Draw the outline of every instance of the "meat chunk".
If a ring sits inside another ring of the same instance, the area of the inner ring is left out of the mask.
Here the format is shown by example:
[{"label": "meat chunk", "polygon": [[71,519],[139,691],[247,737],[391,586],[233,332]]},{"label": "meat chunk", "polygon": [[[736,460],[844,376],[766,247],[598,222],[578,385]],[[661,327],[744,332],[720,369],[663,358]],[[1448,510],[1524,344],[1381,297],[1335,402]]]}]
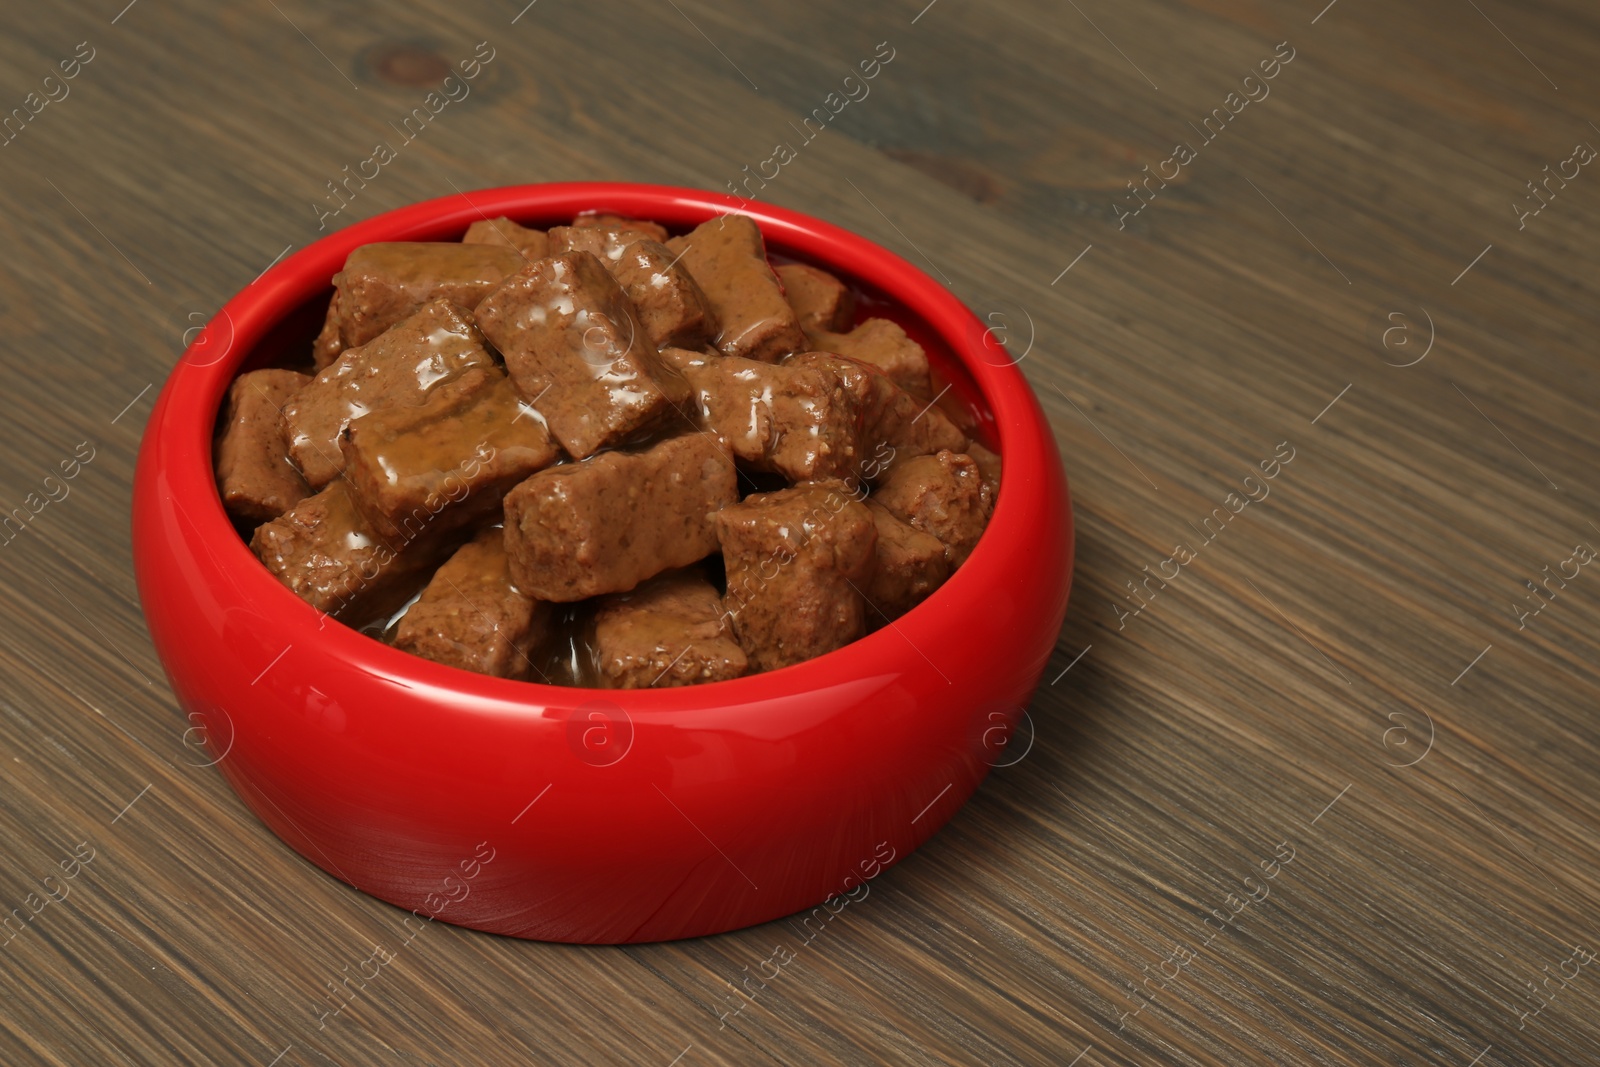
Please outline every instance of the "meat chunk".
[{"label": "meat chunk", "polygon": [[549,233],[550,241],[549,256],[579,251],[587,252],[593,255],[609,268],[613,268],[628,246],[639,241],[658,243],[665,239],[656,236],[655,231],[634,228],[626,223],[630,220],[619,220],[615,225],[565,226],[552,227]]},{"label": "meat chunk", "polygon": [[634,304],[653,344],[697,349],[708,344],[720,331],[709,300],[689,272],[676,262],[676,257],[665,245],[652,241],[636,241],[625,248],[611,270]]},{"label": "meat chunk", "polygon": [[705,293],[721,330],[713,342],[725,354],[772,362],[806,347],[806,338],[793,308],[785,301],[780,284],[767,261],[762,236],[754,221],[743,215],[725,215],[708,221],[688,234],[665,242]]},{"label": "meat chunk", "polygon": [[415,532],[433,522],[447,528],[499,513],[505,493],[522,480],[552,463],[559,455],[540,416],[520,398],[507,377],[496,367],[473,367],[435,387],[420,405],[381,409],[352,420],[343,443],[346,481],[359,506],[369,515],[401,530]]},{"label": "meat chunk", "polygon": [[843,355],[875,367],[907,393],[925,403],[933,397],[928,359],[922,346],[910,338],[898,324],[884,318],[870,318],[847,333],[807,331],[812,349]]},{"label": "meat chunk", "polygon": [[772,364],[731,356],[708,356],[671,347],[662,351],[663,358],[681,370],[695,391],[690,406],[699,425],[720,437],[737,461],[755,470],[780,474],[790,481],[850,476],[862,464],[862,411],[836,375],[826,368]]},{"label": "meat chunk", "polygon": [[493,527],[483,530],[476,539],[462,546],[442,565],[398,625],[394,641],[395,647],[440,663],[503,678],[520,678],[532,670],[531,652],[546,640],[553,628],[552,606],[527,596],[512,585],[502,531]]},{"label": "meat chunk", "polygon": [[937,538],[902,521],[875,499],[869,497],[865,502],[872,514],[877,533],[875,573],[865,592],[869,605],[868,626],[874,629],[898,618],[917,605],[948,578],[949,566],[944,545]]},{"label": "meat chunk", "polygon": [[433,301],[368,344],[349,349],[288,401],[283,410],[283,428],[290,454],[312,488],[320,488],[339,474],[344,464],[339,439],[351,419],[386,408],[421,403],[433,387],[467,368],[495,366],[466,310],[445,300]]},{"label": "meat chunk", "polygon": [[513,248],[487,244],[399,242],[369,244],[355,248],[333,280],[336,290],[323,331],[313,349],[318,370],[330,365],[344,349],[367,344],[399,321],[406,319],[430,301],[444,299],[470,309],[507,277],[517,272],[526,262],[522,254]]},{"label": "meat chunk", "polygon": [[263,369],[245,373],[233,382],[227,395],[214,457],[218,484],[226,509],[237,518],[258,522],[277,518],[311,492],[297,468],[292,464],[280,428],[281,409],[293,395],[311,380],[307,375],[284,369]]},{"label": "meat chunk", "polygon": [[549,254],[549,237],[544,231],[525,227],[503,216],[492,219],[481,219],[471,224],[462,239],[462,244],[480,244],[511,248],[517,250],[528,260],[543,258]]},{"label": "meat chunk", "polygon": [[1002,472],[1002,461],[1000,456],[974,440],[969,440],[964,452],[972,457],[977,464],[984,480],[989,485],[992,494],[997,500]]},{"label": "meat chunk", "polygon": [[593,659],[600,684],[608,688],[668,687],[731,679],[746,672],[747,657],[728,629],[719,594],[703,575],[692,569],[671,572],[652,578],[631,592],[604,597],[596,607],[594,618]]},{"label": "meat chunk", "polygon": [[611,272],[633,304],[654,345],[697,348],[710,343],[718,328],[707,298],[688,271],[677,262],[677,256],[664,245],[637,231],[617,231],[594,228],[558,227],[552,230],[552,254],[568,251],[585,251],[595,256]]},{"label": "meat chunk", "polygon": [[911,396],[875,367],[849,358],[822,352],[807,352],[790,357],[784,365],[825,369],[837,377],[862,411],[862,450],[870,467],[863,475],[870,480],[878,477],[896,462],[914,456],[930,454],[946,449],[958,452],[965,447],[966,437],[938,407]]},{"label": "meat chunk", "polygon": [[697,562],[717,549],[715,512],[737,499],[736,473],[731,461],[713,439],[704,434],[694,433],[668,439],[640,452],[607,452],[582,462],[557,466],[537,473],[511,490],[504,501],[505,535],[514,583],[522,590],[542,600],[570,602],[605,593],[624,592],[663,571]]},{"label": "meat chunk", "polygon": [[959,566],[970,556],[993,510],[993,494],[978,465],[970,456],[943,450],[936,454],[914,457],[895,464],[876,491],[873,498],[899,519],[939,539],[945,547],[946,557],[953,569]]},{"label": "meat chunk", "polygon": [[382,613],[383,606],[398,608],[394,597],[411,579],[437,561],[439,542],[430,536],[411,541],[385,536],[356,508],[342,481],[336,481],[315,495],[306,498],[279,517],[257,528],[250,542],[253,551],[280,582],[317,610],[349,619],[353,614],[363,618]]},{"label": "meat chunk", "polygon": [[867,616],[862,592],[871,581],[876,559],[876,526],[871,513],[841,482],[824,482],[753,495],[717,513],[717,531],[728,573],[724,608],[754,669],[771,670],[798,663],[840,647],[864,635]]},{"label": "meat chunk", "polygon": [[792,263],[774,268],[783,286],[786,300],[794,310],[803,329],[809,334],[813,331],[845,331],[851,329],[856,309],[855,294],[841,281],[829,272],[804,264]]},{"label": "meat chunk", "polygon": [[667,230],[657,222],[609,214],[596,213],[579,215],[574,220],[572,225],[576,228],[594,228],[618,231],[623,230],[642,233],[646,238],[664,243],[668,238]]},{"label": "meat chunk", "polygon": [[599,260],[587,252],[571,252],[533,262],[490,295],[476,309],[477,324],[505,357],[507,368],[518,390],[543,414],[553,435],[572,457],[584,458],[603,448],[623,443],[673,417],[689,397],[689,385],[678,372],[663,362],[629,299]]}]

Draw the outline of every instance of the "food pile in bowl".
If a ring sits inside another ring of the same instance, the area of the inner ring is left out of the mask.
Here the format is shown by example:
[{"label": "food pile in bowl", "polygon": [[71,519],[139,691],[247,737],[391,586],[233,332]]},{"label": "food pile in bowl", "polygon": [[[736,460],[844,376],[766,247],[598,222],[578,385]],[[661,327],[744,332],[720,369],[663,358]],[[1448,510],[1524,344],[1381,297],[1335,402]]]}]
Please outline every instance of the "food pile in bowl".
[{"label": "food pile in bowl", "polygon": [[308,366],[252,369],[233,381],[216,430],[215,471],[225,505],[261,563],[305,602],[403,650],[451,666],[508,678],[587,687],[648,688],[711,682],[798,664],[890,624],[933,592],[969,557],[993,510],[1001,466],[939,387],[923,348],[888,318],[862,317],[854,287],[804,262],[771,263],[754,221],[728,213],[676,237],[652,221],[591,214],[541,232],[500,217],[474,223],[460,242],[384,242],[357,247],[346,260]]}]

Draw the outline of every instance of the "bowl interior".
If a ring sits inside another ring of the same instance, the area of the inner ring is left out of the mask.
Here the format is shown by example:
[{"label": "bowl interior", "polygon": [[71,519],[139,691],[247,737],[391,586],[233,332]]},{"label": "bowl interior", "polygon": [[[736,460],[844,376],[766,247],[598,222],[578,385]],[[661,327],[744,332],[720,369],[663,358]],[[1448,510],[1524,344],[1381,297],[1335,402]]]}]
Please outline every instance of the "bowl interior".
[{"label": "bowl interior", "polygon": [[[748,214],[760,225],[773,263],[804,262],[835,273],[857,292],[857,322],[873,316],[892,319],[927,350],[939,404],[972,437],[1004,456],[1007,420],[996,420],[997,405],[982,383],[984,378],[1014,418],[1020,402],[1036,407],[1022,378],[988,330],[949,293],[907,262],[861,237],[816,220],[762,204],[734,205],[729,197],[691,190],[586,183],[487,190],[413,205],[357,223],[296,253],[230,302],[223,315],[237,307],[239,319],[226,322],[228,349],[222,356],[204,358],[206,335],[186,356],[181,372],[200,371],[194,385],[208,443],[227,387],[238,374],[269,365],[309,369],[310,343],[320,328],[333,289],[331,280],[352,248],[375,241],[455,241],[477,219],[506,216],[521,224],[540,228],[567,223],[578,213],[601,212],[652,219],[677,235],[730,210]],[[500,692],[504,698],[571,700],[618,695],[612,691],[497,679],[427,662],[392,648],[355,626],[339,627],[372,649],[360,657],[386,663],[393,676],[444,673],[459,687]],[[733,696],[757,686],[767,693],[807,689],[798,672],[846,655],[878,635],[870,634],[843,648],[777,671],[690,687],[703,695],[709,687]],[[953,587],[977,579],[972,561],[894,625],[898,630],[932,622]],[[636,691],[628,698],[646,708],[680,704],[665,691]],[[246,544],[248,533],[223,553],[239,552],[248,564],[259,566]],[[208,477],[210,498],[204,508],[225,516],[214,482]],[[273,582],[261,595],[293,599],[293,594]],[[1020,467],[1032,464],[1026,448],[1016,459]],[[974,556],[985,555],[981,541]]]},{"label": "bowl interior", "polygon": [[[770,238],[767,253],[774,267],[796,261],[830,271],[849,286],[857,301],[853,326],[872,318],[887,318],[901,327],[928,355],[938,404],[965,432],[995,452],[994,414],[978,385],[946,340],[920,317],[884,291],[833,259],[807,255]],[[296,301],[286,302],[259,340],[238,355],[237,367],[230,378],[266,366],[289,366],[310,372],[310,350],[334,291],[331,282]],[[570,223],[572,214],[547,210],[506,211],[513,222],[540,229]],[[385,624],[379,619],[352,619],[349,624],[369,637],[378,638]],[[442,232],[429,232],[428,240],[461,240],[468,226],[458,222]],[[251,527],[233,523],[239,537],[248,544]],[[668,229],[676,236],[694,228],[676,223]],[[221,419],[221,393],[212,420]]]}]

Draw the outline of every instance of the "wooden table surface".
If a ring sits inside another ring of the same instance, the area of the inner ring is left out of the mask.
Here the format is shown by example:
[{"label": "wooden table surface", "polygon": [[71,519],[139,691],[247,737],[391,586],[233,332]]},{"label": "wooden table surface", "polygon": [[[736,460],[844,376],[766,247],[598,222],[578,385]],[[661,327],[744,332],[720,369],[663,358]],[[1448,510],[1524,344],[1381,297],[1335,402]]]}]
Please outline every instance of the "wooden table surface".
[{"label": "wooden table surface", "polygon": [[[0,505],[30,509],[24,533],[0,532],[5,621],[0,702],[1,1057],[6,1064],[766,1064],[770,1063],[1567,1065],[1600,1062],[1597,787],[1600,592],[1596,345],[1600,18],[1586,1],[1040,0],[735,5],[696,0],[311,4],[308,0],[100,0],[13,13],[1,42],[0,108],[13,112],[0,153],[0,326],[11,376],[0,397]],[[640,180],[721,189],[764,167],[763,198],[863,232],[925,267],[1000,329],[1050,414],[1074,489],[1078,552],[1072,609],[1014,752],[951,824],[809,942],[785,921],[693,942],[600,949],[518,942],[436,925],[327,1021],[326,987],[400,939],[399,912],[320,873],[267,832],[228,789],[173,702],[140,617],[128,548],[129,481],[140,431],[186,333],[278,258],[332,228],[420,199],[491,185],[570,179]],[[399,124],[476,51],[481,73],[408,143]],[[327,183],[356,170],[380,141],[401,147],[335,216]],[[779,946],[797,958],[736,1016],[734,988]],[[829,122],[810,142],[798,131],[817,107]],[[874,79],[845,79],[877,54]]]}]

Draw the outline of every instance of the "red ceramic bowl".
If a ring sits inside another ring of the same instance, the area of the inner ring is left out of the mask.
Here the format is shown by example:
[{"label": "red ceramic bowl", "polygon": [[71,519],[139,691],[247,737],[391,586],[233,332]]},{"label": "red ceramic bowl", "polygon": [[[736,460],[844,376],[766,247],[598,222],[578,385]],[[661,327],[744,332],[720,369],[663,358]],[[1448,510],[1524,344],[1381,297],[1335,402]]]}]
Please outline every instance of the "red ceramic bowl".
[{"label": "red ceramic bowl", "polygon": [[[717,933],[795,913],[861,884],[932,836],[980,784],[1037,684],[1066,610],[1073,546],[1068,492],[1052,433],[1024,378],[974,315],[927,275],[868,240],[799,213],[696,190],[626,184],[579,183],[509,187],[444,198],[385,213],[324,238],[281,263],[230,300],[183,355],[154,408],[140,451],[134,490],[133,545],[138,584],[153,641],[184,711],[203,733],[217,766],[253,811],[290,846],[330,874],[417,915],[507,935],[564,942],[642,942]],[[325,309],[331,279],[353,247],[375,241],[457,239],[473,220],[501,215],[542,227],[594,209],[658,220],[680,231],[732,209],[752,216],[775,254],[811,262],[857,281],[923,342],[1005,461],[993,520],[967,563],[924,603],[891,625],[831,654],[779,671],[688,688],[620,692],[566,688],[485,677],[412,657],[319,614],[279,584],[255,559],[226,516],[211,471],[211,437],[224,390],[239,372],[305,349]]]}]

